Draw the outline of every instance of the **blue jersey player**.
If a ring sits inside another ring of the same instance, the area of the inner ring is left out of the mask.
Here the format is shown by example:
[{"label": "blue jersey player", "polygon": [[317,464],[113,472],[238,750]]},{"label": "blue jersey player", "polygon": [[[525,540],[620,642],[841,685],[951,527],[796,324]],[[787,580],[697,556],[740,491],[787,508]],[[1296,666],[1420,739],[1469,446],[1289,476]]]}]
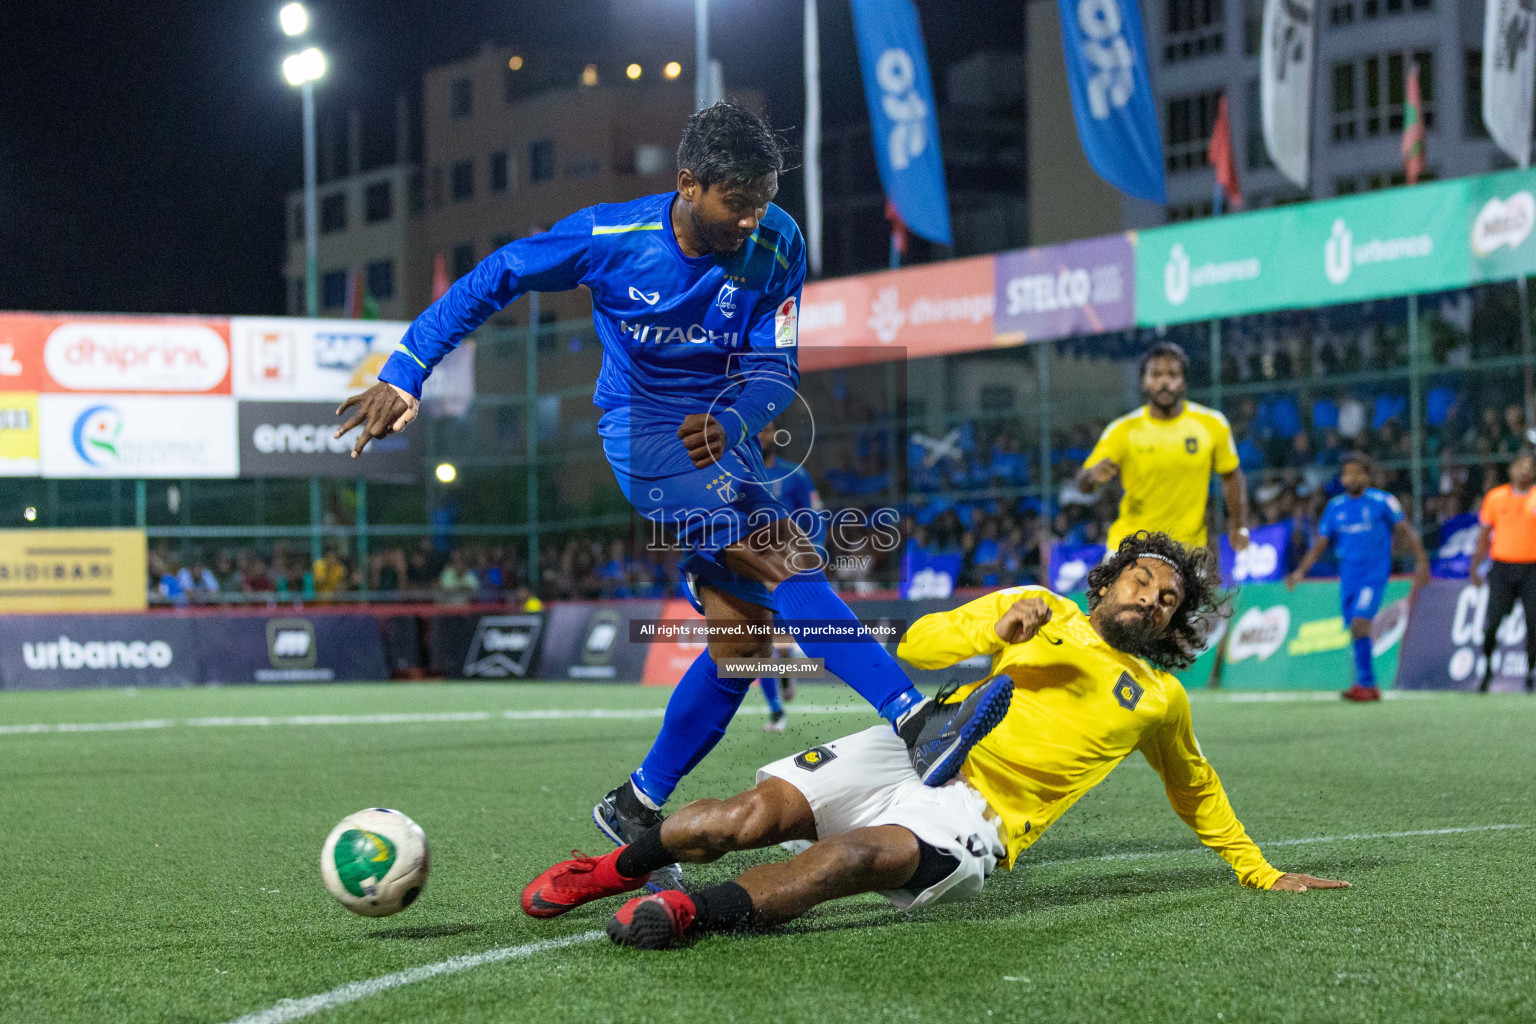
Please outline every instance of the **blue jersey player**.
[{"label": "blue jersey player", "polygon": [[1357,683],[1342,695],[1356,701],[1380,700],[1380,691],[1375,682],[1372,660],[1371,624],[1381,605],[1392,567],[1394,537],[1401,538],[1415,558],[1415,586],[1425,585],[1429,574],[1427,554],[1418,535],[1408,526],[1400,503],[1391,494],[1371,486],[1374,466],[1369,457],[1361,453],[1350,453],[1343,461],[1340,480],[1345,492],[1332,498],[1324,510],[1316,540],[1293,572],[1286,579],[1288,590],[1301,580],[1330,544],[1334,546],[1339,564],[1342,615],[1350,624]]},{"label": "blue jersey player", "polygon": [[641,516],[670,527],[687,553],[681,564],[690,595],[712,626],[708,648],[685,673],[668,704],[660,733],[642,765],[594,808],[595,823],[615,843],[628,843],[654,826],[675,785],[717,744],[751,681],[720,674],[718,661],[767,657],[775,614],[804,650],[860,693],[897,729],[922,780],[936,786],[954,776],[973,744],[1002,717],[1012,693],[1005,677],[957,702],[931,701],[918,692],[890,654],[867,630],[828,638],[857,619],[829,584],[809,540],[763,483],[765,471],[756,434],[798,396],[798,307],[805,270],[803,238],[791,218],[771,203],[784,163],[778,138],[760,117],[738,105],[723,101],[690,117],[679,147],[676,191],[579,210],[542,233],[512,242],[489,256],[415,320],[371,389],[346,401],[337,411],[345,420],[337,434],[361,426],[354,457],[372,440],[402,429],[416,415],[422,385],[431,370],[464,336],[525,292],[588,288],[604,357],[594,394],[603,448],[622,490]]},{"label": "blue jersey player", "polygon": [[[803,464],[788,463],[780,459],[778,452],[789,439],[787,431],[770,423],[757,436],[764,454],[765,484],[770,493],[783,504],[796,526],[805,534],[825,561],[824,539],[826,526],[822,515],[823,505],[813,480]],[[758,680],[770,713],[764,727],[767,732],[783,733],[786,728],[785,702],[793,700],[795,693],[794,677],[764,675]],[[774,636],[774,656],[785,657],[790,638],[786,633],[780,632]]]}]

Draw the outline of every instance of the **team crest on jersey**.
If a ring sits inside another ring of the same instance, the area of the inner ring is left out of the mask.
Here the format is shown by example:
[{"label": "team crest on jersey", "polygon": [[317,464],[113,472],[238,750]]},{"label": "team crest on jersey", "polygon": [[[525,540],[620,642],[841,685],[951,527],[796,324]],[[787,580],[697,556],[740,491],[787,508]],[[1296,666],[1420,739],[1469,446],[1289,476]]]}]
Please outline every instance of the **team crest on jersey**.
[{"label": "team crest on jersey", "polygon": [[723,316],[727,318],[733,318],[737,310],[737,303],[736,296],[740,286],[728,277],[722,284],[715,303]]},{"label": "team crest on jersey", "polygon": [[1114,693],[1118,703],[1127,710],[1134,710],[1144,693],[1144,688],[1133,679],[1129,673],[1122,673],[1114,686]]},{"label": "team crest on jersey", "polygon": [[1197,454],[1199,447],[1198,438],[1194,436],[1190,436],[1185,438],[1185,447],[1187,452],[1191,454]]},{"label": "team crest on jersey", "polygon": [[836,756],[828,747],[818,746],[802,752],[794,758],[794,765],[810,772],[814,772],[830,761],[835,760]]}]

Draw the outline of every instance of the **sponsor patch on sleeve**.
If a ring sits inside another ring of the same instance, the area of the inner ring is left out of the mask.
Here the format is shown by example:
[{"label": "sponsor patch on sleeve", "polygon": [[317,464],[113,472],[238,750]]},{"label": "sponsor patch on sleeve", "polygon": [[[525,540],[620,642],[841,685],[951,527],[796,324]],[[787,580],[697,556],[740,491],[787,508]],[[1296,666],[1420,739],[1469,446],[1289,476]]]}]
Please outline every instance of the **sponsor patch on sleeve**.
[{"label": "sponsor patch on sleeve", "polygon": [[796,347],[798,335],[798,306],[795,297],[791,296],[778,306],[775,317],[775,348]]}]

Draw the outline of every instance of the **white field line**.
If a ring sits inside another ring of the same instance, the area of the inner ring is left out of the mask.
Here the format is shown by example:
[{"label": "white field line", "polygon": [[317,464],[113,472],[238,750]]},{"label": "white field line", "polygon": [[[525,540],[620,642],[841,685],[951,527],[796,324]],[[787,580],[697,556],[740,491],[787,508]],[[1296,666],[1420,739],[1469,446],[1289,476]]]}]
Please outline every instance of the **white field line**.
[{"label": "white field line", "polygon": [[[1536,829],[1536,825],[1522,824],[1494,824],[1490,825],[1377,833],[1351,834],[1265,841],[1258,844],[1263,849],[1279,847],[1372,840],[1435,836],[1508,830]],[[1204,845],[1146,852],[1123,853],[1074,858],[1020,862],[1020,866],[1026,869],[1037,867],[1138,860],[1209,852]]]},{"label": "white field line", "polygon": [[517,946],[493,948],[480,953],[463,955],[434,963],[344,985],[326,992],[304,998],[283,1000],[269,1008],[240,1017],[231,1024],[282,1024],[367,998],[395,988],[496,963],[524,958],[548,951],[593,942],[605,936],[602,930],[594,930],[565,937],[542,940]]},{"label": "white field line", "polygon": [[[85,723],[49,723],[0,725],[0,736],[152,730],[183,727],[192,728],[359,725],[419,724],[487,721],[497,718],[515,721],[606,719],[654,719],[664,717],[664,707],[629,709],[563,709],[374,714],[356,715],[226,716]],[[1287,703],[1313,701],[1340,702],[1334,691],[1220,692],[1195,691],[1197,703]],[[795,703],[786,709],[792,715],[832,715],[864,713],[863,705],[810,705]],[[1440,695],[1435,691],[1411,692],[1387,691],[1384,699],[1426,699]],[[767,707],[754,704],[742,708],[737,714],[767,715]]]},{"label": "white field line", "polygon": [[[595,930],[562,938],[543,940],[512,947],[498,947],[476,954],[468,954],[342,986],[327,992],[299,999],[284,1000],[267,1009],[242,1016],[229,1024],[284,1024],[399,987],[489,964],[524,958],[550,950],[593,942],[603,937],[604,932]],[[1409,838],[1532,828],[1536,826],[1520,824],[1489,825],[1367,834],[1353,834],[1278,840],[1265,843],[1266,847],[1304,845],[1363,840]],[[1205,847],[1025,863],[1025,867],[1129,860],[1203,852]]]}]

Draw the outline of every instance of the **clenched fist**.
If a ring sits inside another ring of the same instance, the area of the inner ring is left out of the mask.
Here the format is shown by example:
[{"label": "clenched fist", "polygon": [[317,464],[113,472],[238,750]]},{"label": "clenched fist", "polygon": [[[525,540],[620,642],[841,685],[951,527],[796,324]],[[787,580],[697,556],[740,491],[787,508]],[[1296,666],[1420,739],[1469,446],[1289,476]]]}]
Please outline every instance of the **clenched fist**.
[{"label": "clenched fist", "polygon": [[1022,643],[1031,639],[1051,619],[1052,611],[1041,597],[1022,598],[1013,604],[995,624],[994,629],[998,637],[1008,644]]}]

